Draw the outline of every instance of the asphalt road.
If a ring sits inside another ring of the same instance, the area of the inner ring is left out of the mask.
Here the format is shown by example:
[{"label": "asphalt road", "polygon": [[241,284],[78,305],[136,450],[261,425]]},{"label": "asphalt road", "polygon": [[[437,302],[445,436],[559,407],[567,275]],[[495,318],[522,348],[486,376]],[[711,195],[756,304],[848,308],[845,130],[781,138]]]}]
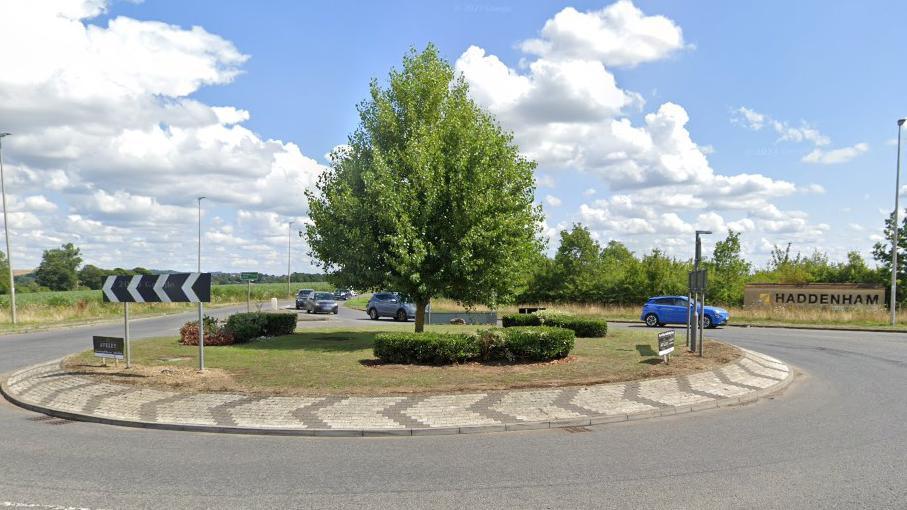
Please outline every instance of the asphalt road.
[{"label": "asphalt road", "polygon": [[[903,389],[907,374],[907,334],[728,328],[711,332],[713,336],[783,359],[801,371],[797,381],[783,395],[751,405],[627,423],[605,425],[578,432],[560,430],[452,436],[395,438],[322,438],[243,436],[145,430],[44,419],[4,402],[0,406],[0,509],[6,503],[105,508],[263,508],[284,507],[429,508],[907,508],[907,409]],[[0,337],[0,372],[86,348],[91,334],[117,334],[119,325]],[[186,316],[135,321],[134,337],[172,334]],[[347,325],[368,323],[359,312],[347,311],[328,320]]]}]

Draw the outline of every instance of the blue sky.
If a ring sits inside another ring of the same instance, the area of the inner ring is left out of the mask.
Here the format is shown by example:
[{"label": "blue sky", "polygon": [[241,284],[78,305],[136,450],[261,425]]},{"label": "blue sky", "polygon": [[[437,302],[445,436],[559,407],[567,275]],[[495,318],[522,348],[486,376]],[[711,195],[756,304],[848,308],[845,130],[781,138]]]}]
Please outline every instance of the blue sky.
[{"label": "blue sky", "polygon": [[[467,77],[479,101],[513,132],[523,151],[539,160],[539,201],[545,205],[547,235],[574,222],[588,223],[599,240],[619,239],[641,253],[657,246],[678,257],[690,257],[690,229],[740,227],[749,257],[764,263],[771,245],[789,243],[805,254],[817,248],[840,260],[849,249],[868,253],[893,202],[896,119],[907,114],[902,28],[907,6],[898,2],[841,3],[813,2],[531,2],[249,2],[148,0],[143,3],[74,0],[60,4],[60,12],[19,1],[6,5],[0,32],[18,40],[50,33],[6,67],[28,78],[0,78],[0,128],[18,133],[4,142],[4,157],[12,176],[15,267],[34,267],[42,250],[71,240],[82,247],[87,261],[103,265],[191,268],[194,264],[194,194],[206,187],[206,263],[211,269],[285,271],[286,220],[306,221],[302,189],[314,182],[325,154],[344,141],[357,124],[355,105],[366,96],[369,79],[383,79],[411,45],[420,48],[430,41]],[[294,270],[312,269],[303,244],[294,239]],[[73,114],[54,116],[48,105],[47,89],[61,109]],[[80,48],[70,59],[60,54],[63,47]],[[523,43],[534,38],[541,44],[535,51]]]}]

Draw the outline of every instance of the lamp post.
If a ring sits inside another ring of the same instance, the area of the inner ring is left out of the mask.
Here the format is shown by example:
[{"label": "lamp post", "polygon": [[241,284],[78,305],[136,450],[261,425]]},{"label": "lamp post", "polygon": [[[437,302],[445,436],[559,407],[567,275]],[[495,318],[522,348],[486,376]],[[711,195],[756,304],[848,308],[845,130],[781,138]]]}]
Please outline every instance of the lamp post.
[{"label": "lamp post", "polygon": [[897,154],[896,177],[895,202],[894,213],[892,249],[892,266],[891,284],[890,307],[891,325],[896,325],[896,297],[897,275],[898,227],[899,205],[899,187],[901,143],[901,128],[907,119],[902,118],[897,121],[898,131]]},{"label": "lamp post", "polygon": [[292,227],[295,222],[293,221],[289,221],[288,226],[288,254],[287,287],[287,298],[289,299],[291,296],[291,251],[292,231]]},{"label": "lamp post", "polygon": [[[204,359],[204,334],[203,311],[203,304],[200,300],[198,303],[198,335],[199,357],[199,370],[200,372],[205,370]],[[197,271],[201,273],[201,257],[202,239],[201,220],[202,216],[201,201],[207,197],[201,196],[197,197],[198,207],[198,248]]]},{"label": "lamp post", "polygon": [[9,274],[9,287],[10,293],[11,315],[12,324],[16,325],[17,321],[16,308],[16,300],[12,259],[11,255],[9,233],[9,218],[7,213],[7,209],[5,191],[5,184],[2,161],[2,139],[12,133],[2,132],[0,135],[0,194],[2,194],[2,202],[5,232],[6,251]]}]

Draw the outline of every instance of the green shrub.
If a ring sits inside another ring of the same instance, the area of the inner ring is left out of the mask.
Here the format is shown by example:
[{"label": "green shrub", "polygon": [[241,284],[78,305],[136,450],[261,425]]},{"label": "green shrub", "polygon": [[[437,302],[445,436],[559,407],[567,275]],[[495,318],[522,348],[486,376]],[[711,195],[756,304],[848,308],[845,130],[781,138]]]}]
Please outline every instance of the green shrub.
[{"label": "green shrub", "polygon": [[507,348],[507,330],[496,328],[479,331],[476,335],[476,341],[478,342],[480,353],[480,359],[483,361],[513,361],[513,357]]},{"label": "green shrub", "polygon": [[471,360],[477,359],[480,355],[479,345],[474,335],[460,334],[395,332],[376,335],[374,342],[374,355],[386,363],[427,364],[437,365],[455,363],[461,363]]},{"label": "green shrub", "polygon": [[577,338],[594,338],[607,336],[607,322],[602,319],[587,317],[580,317],[565,313],[552,311],[541,311],[530,314],[516,314],[503,317],[502,323],[505,328],[527,326],[547,326],[565,328],[574,331]]},{"label": "green shrub", "polygon": [[578,338],[596,338],[606,336],[608,327],[606,321],[602,319],[584,317],[568,316],[564,315],[550,318],[543,323],[546,325],[556,327],[565,328],[573,331]]},{"label": "green shrub", "polygon": [[542,324],[540,316],[534,313],[532,314],[518,314],[506,315],[502,317],[502,324],[504,328],[523,326],[539,326]]},{"label": "green shrub", "polygon": [[227,320],[226,327],[233,335],[235,342],[240,343],[247,342],[255,338],[279,336],[290,334],[295,331],[297,318],[295,314],[251,312],[252,313],[239,313],[231,315]]},{"label": "green shrub", "polygon": [[575,345],[575,334],[571,329],[551,327],[512,327],[505,329],[495,328],[481,331],[475,334],[414,333],[406,332],[383,333],[376,336],[374,343],[374,356],[387,363],[422,364],[440,364],[461,363],[469,361],[547,361],[566,357]]},{"label": "green shrub", "polygon": [[554,327],[546,327],[514,327],[506,329],[506,347],[514,359],[530,361],[546,361],[566,357],[573,348],[575,343],[575,333],[570,329]]},{"label": "green shrub", "polygon": [[295,331],[297,323],[297,315],[294,313],[266,313],[261,315],[265,317],[264,326],[264,331],[263,336],[280,336],[292,334]]},{"label": "green shrub", "polygon": [[226,323],[226,329],[230,331],[233,335],[236,343],[244,343],[264,335],[264,313],[251,312],[253,313],[239,313],[229,316]]}]

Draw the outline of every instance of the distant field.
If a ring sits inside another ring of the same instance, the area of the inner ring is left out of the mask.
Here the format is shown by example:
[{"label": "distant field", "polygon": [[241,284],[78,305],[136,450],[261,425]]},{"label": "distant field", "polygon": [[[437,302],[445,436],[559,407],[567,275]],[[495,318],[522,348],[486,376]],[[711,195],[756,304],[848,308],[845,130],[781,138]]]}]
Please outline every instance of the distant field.
[{"label": "distant field", "polygon": [[[104,303],[101,290],[80,290],[72,291],[28,293],[17,293],[16,298],[19,327],[29,327],[68,324],[112,318],[122,314],[122,305],[114,303]],[[212,305],[222,305],[246,302],[247,296],[247,284],[232,284],[230,285],[216,285],[212,287]],[[153,304],[132,304],[129,310],[133,316],[156,315],[185,311],[195,305],[181,303],[157,303]],[[252,284],[252,303],[256,304],[269,302],[271,298],[287,299],[287,283]],[[8,295],[0,295],[0,330],[12,328]],[[317,290],[332,290],[333,286],[326,282],[292,282],[290,288],[293,295],[300,288],[313,288]]]}]

